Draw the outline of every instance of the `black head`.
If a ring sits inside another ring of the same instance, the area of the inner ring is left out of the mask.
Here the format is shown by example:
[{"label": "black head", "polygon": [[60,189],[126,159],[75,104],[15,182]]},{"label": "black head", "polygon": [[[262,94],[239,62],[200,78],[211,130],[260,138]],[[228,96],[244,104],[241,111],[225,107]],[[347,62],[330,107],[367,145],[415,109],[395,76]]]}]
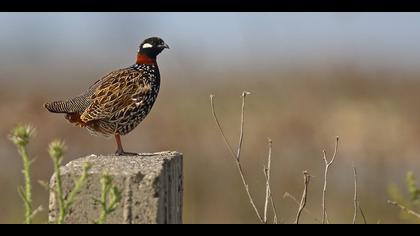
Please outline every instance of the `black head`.
[{"label": "black head", "polygon": [[152,58],[156,58],[156,56],[160,53],[166,48],[170,49],[169,48],[169,47],[161,38],[157,37],[152,37],[144,40],[140,45],[139,50],[139,54],[143,54],[148,56]]}]

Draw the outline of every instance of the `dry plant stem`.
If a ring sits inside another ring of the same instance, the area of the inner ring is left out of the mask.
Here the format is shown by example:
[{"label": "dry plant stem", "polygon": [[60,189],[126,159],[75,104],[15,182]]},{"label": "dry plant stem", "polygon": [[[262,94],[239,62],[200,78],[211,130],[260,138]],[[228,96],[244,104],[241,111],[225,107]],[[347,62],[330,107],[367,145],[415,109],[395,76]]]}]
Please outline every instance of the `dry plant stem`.
[{"label": "dry plant stem", "polygon": [[221,125],[219,121],[215,112],[214,105],[214,94],[210,95],[210,100],[212,112],[213,117],[216,123],[220,133],[221,134],[226,145],[230,153],[233,157],[233,158],[237,158],[236,157],[231,146],[230,145],[221,127]]},{"label": "dry plant stem", "polygon": [[364,212],[361,207],[360,205],[360,201],[358,201],[358,204],[361,215],[363,220],[364,224],[367,224],[366,218]]},{"label": "dry plant stem", "polygon": [[[271,205],[273,212],[273,222],[274,224],[278,224],[278,220],[277,211],[275,204],[273,200],[270,184],[268,185],[269,193],[269,200],[270,198]],[[267,181],[267,176],[265,172],[264,174]]]},{"label": "dry plant stem", "polygon": [[354,182],[354,211],[353,220],[353,224],[356,224],[357,213],[358,209],[358,204],[357,187],[357,174],[356,169],[353,165]]},{"label": "dry plant stem", "polygon": [[273,200],[270,184],[271,165],[272,147],[272,140],[268,138],[269,151],[268,155],[267,168],[264,168],[264,175],[266,179],[266,194],[264,210],[264,222],[267,223],[268,217],[267,213],[268,209],[268,201],[270,201],[273,212],[273,221],[276,225],[278,223],[277,210]]},{"label": "dry plant stem", "polygon": [[210,95],[211,108],[212,110],[213,117],[222,136],[227,147],[235,162],[239,173],[243,184],[249,199],[250,203],[254,210],[258,218],[262,223],[264,222],[255,204],[252,196],[249,190],[249,187],[245,177],[243,171],[240,161],[240,152],[242,145],[243,132],[244,122],[244,113],[245,99],[246,95],[251,94],[248,92],[243,91],[242,96],[242,109],[241,120],[240,135],[240,139],[237,153],[236,157],[235,155],[232,148],[229,143],[222,129],[219,121],[215,112],[214,105],[214,95]]},{"label": "dry plant stem", "polygon": [[249,199],[250,203],[252,206],[257,216],[262,223],[264,222],[255,204],[252,196],[249,190],[249,187],[243,173],[242,167],[239,161],[240,160],[236,160],[236,164],[240,175],[244,186]]},{"label": "dry plant stem", "polygon": [[[298,200],[294,196],[287,192],[285,192],[283,196],[283,199],[287,197],[291,199],[299,206],[300,204]],[[315,217],[312,213],[312,212],[305,208],[305,209],[302,210],[305,212],[315,220],[313,221],[316,221],[320,223],[321,223],[321,220]]]},{"label": "dry plant stem", "polygon": [[274,224],[278,224],[278,220],[277,211],[275,204],[272,197],[271,188],[270,189],[270,200],[274,215],[273,218],[273,222]]},{"label": "dry plant stem", "polygon": [[250,94],[249,92],[244,91],[242,94],[242,99],[241,114],[241,118],[240,133],[239,142],[237,152],[236,158],[239,160],[240,156],[241,150],[243,139],[244,116],[245,100],[246,96]]},{"label": "dry plant stem", "polygon": [[415,212],[412,210],[394,201],[392,201],[388,200],[388,204],[390,204],[398,207],[402,210],[420,219],[420,213]]},{"label": "dry plant stem", "polygon": [[357,187],[357,173],[356,169],[353,164],[354,185],[354,211],[353,220],[353,224],[356,224],[357,212],[358,211],[360,211],[364,224],[367,224],[367,222],[363,211],[360,205],[360,201],[358,196]]},{"label": "dry plant stem", "polygon": [[295,223],[298,224],[299,224],[300,217],[302,212],[306,205],[307,199],[307,195],[308,187],[310,179],[310,176],[308,172],[306,171],[303,172],[304,178],[304,189],[301,200],[297,214]]},{"label": "dry plant stem", "polygon": [[327,216],[326,205],[326,198],[327,180],[327,176],[330,165],[333,163],[337,154],[338,149],[339,137],[336,137],[336,142],[334,152],[332,157],[330,161],[328,161],[326,156],[326,152],[327,151],[323,150],[323,157],[325,165],[324,178],[324,182],[322,196],[322,212],[323,210],[322,217],[322,224],[325,224],[326,220],[328,222]]},{"label": "dry plant stem", "polygon": [[272,140],[270,139],[268,139],[269,150],[267,164],[267,168],[264,167],[264,171],[266,178],[266,191],[264,209],[264,223],[267,223],[268,204],[270,197],[270,176],[271,160],[272,144]]}]

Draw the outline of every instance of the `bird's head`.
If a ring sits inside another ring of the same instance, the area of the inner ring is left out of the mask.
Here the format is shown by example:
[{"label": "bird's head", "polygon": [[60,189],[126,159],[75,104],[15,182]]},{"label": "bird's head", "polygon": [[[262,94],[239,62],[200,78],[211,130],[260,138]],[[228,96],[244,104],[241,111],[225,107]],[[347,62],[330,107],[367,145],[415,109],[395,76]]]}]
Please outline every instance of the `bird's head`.
[{"label": "bird's head", "polygon": [[165,48],[169,49],[169,47],[161,38],[157,37],[152,37],[145,39],[140,45],[139,50],[139,54],[142,54],[148,57],[155,59],[159,53],[160,54]]}]

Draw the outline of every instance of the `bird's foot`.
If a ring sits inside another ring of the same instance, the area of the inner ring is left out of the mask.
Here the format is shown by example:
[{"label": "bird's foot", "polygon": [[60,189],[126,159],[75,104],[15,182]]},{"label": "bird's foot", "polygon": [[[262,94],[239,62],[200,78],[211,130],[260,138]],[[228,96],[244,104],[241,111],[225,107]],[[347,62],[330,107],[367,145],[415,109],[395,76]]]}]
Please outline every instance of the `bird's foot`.
[{"label": "bird's foot", "polygon": [[115,153],[116,156],[136,156],[140,155],[138,153],[126,152],[122,150],[117,150]]}]

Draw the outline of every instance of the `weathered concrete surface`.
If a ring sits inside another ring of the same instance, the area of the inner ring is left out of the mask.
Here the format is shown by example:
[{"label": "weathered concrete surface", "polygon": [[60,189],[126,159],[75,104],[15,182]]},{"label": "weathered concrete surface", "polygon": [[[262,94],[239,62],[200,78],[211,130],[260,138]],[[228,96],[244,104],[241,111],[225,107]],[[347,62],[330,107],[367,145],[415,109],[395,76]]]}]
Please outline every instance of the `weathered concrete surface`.
[{"label": "weathered concrete surface", "polygon": [[[106,223],[125,223],[129,224],[146,223],[182,223],[183,193],[183,157],[181,153],[175,152],[161,152],[157,153],[145,153],[138,156],[116,156],[92,155],[74,160],[61,168],[61,172],[64,194],[66,197],[73,187],[74,180],[80,177],[84,163],[87,161],[91,163],[92,167],[89,172],[90,175],[87,183],[83,188],[65,219],[65,223],[91,223],[99,217],[100,207],[94,198],[99,199],[101,192],[100,177],[105,171],[113,178],[113,182],[123,193],[122,199],[117,209],[108,216]],[[58,207],[54,191],[50,190],[49,218],[49,222],[52,223],[56,222]],[[51,189],[55,189],[56,179],[54,174],[50,181],[50,185]]]}]

